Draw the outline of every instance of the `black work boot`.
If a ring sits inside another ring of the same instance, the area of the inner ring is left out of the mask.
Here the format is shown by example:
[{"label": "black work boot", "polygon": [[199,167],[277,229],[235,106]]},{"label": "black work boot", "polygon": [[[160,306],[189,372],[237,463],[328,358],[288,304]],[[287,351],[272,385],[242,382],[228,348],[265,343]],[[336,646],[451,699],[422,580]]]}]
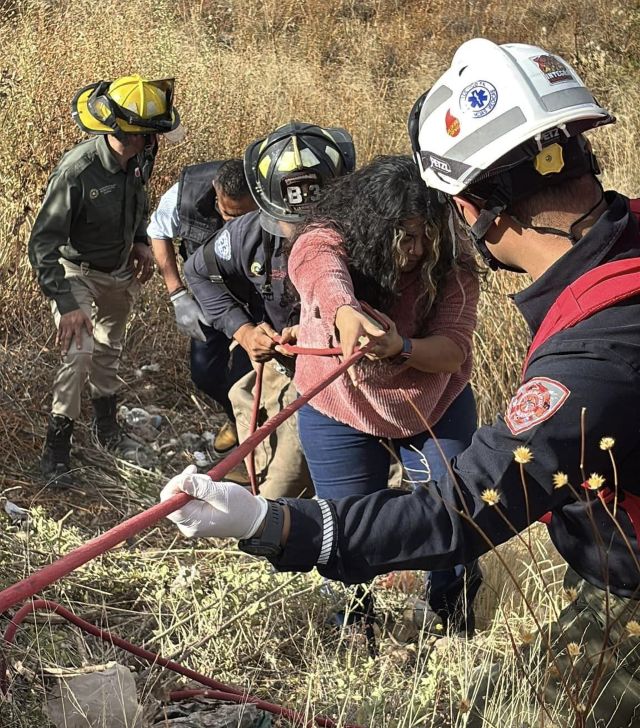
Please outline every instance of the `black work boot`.
[{"label": "black work boot", "polygon": [[364,628],[364,634],[366,638],[368,651],[371,656],[376,656],[378,652],[374,628],[376,621],[374,599],[370,585],[358,584],[351,591],[346,607],[331,614],[324,623],[329,627],[341,630],[359,625]]},{"label": "black work boot", "polygon": [[70,458],[71,438],[73,430],[73,421],[65,416],[50,414],[48,422],[48,426],[43,453],[40,463],[41,474],[46,480],[48,485],[66,486],[71,485],[70,468]]},{"label": "black work boot", "polygon": [[140,446],[137,442],[128,437],[118,422],[116,415],[117,409],[116,396],[112,395],[92,399],[94,414],[92,422],[92,433],[100,445],[108,450],[115,451],[119,454],[136,452]]}]

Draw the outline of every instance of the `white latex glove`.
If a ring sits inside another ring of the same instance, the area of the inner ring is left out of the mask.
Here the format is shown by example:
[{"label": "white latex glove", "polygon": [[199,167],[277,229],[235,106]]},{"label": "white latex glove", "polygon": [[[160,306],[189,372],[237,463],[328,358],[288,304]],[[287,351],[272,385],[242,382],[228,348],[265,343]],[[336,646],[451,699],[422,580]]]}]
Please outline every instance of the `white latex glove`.
[{"label": "white latex glove", "polygon": [[182,290],[172,295],[170,299],[174,307],[178,330],[185,335],[203,342],[206,342],[206,337],[200,326],[200,323],[208,324],[198,304],[191,296],[187,290]]},{"label": "white latex glove", "polygon": [[254,496],[242,486],[228,482],[215,482],[207,474],[198,474],[196,465],[190,465],[180,474],[171,479],[161,492],[160,497],[162,502],[182,491],[191,495],[195,499],[166,517],[177,525],[180,531],[187,537],[208,537],[246,539],[254,535],[265,518],[268,508],[267,500],[260,496]]}]

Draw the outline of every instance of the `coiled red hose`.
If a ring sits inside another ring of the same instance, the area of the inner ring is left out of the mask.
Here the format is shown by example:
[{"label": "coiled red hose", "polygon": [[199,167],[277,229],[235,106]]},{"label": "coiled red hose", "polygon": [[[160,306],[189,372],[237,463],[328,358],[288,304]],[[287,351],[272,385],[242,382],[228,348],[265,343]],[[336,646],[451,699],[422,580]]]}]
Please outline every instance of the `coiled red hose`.
[{"label": "coiled red hose", "polygon": [[[251,703],[260,709],[285,718],[295,724],[306,725],[316,724],[322,728],[336,728],[337,724],[331,719],[324,716],[313,716],[310,720],[305,718],[303,714],[288,708],[268,702],[208,677],[127,641],[80,618],[58,603],[48,600],[39,599],[23,605],[14,616],[4,635],[5,643],[12,644],[18,628],[25,618],[33,612],[45,610],[59,615],[85,632],[128,652],[152,664],[156,664],[186,677],[205,686],[208,690],[181,690],[170,693],[170,699],[175,700],[201,695],[240,704]],[[4,695],[8,693],[6,666],[3,660],[0,664],[0,687]],[[362,728],[355,725],[348,725],[344,728]]]},{"label": "coiled red hose", "polygon": [[[86,563],[156,523],[188,502],[192,498],[185,493],[180,493],[165,501],[157,504],[110,529],[73,550],[67,554],[0,592],[0,615]],[[265,710],[299,723],[308,723],[300,713],[250,696],[234,688],[207,677],[124,640],[81,619],[57,603],[46,600],[36,600],[22,606],[11,621],[4,637],[6,643],[11,644],[19,625],[29,613],[42,608],[55,612],[89,633],[127,651],[192,679],[235,702],[250,702]],[[331,374],[305,394],[300,396],[254,432],[229,455],[209,471],[208,475],[215,480],[220,480],[279,425],[365,355],[374,343],[369,343],[341,363]],[[320,716],[312,718],[315,724],[322,727],[336,728],[336,723],[328,718]],[[0,686],[6,694],[6,667],[3,661],[0,665]],[[362,728],[356,725],[345,728]]]}]

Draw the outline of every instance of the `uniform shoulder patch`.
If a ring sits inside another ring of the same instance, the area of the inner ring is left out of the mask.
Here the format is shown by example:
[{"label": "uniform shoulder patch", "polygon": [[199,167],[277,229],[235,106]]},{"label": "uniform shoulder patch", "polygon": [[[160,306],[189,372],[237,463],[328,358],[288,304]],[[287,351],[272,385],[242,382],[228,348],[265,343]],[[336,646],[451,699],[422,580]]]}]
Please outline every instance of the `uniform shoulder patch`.
[{"label": "uniform shoulder patch", "polygon": [[222,230],[220,234],[215,238],[214,249],[217,256],[221,259],[227,261],[231,259],[231,237],[228,230]]},{"label": "uniform shoulder patch", "polygon": [[518,435],[530,429],[553,416],[565,402],[570,394],[570,390],[560,382],[546,377],[536,377],[521,385],[507,407],[505,422],[513,435]]}]

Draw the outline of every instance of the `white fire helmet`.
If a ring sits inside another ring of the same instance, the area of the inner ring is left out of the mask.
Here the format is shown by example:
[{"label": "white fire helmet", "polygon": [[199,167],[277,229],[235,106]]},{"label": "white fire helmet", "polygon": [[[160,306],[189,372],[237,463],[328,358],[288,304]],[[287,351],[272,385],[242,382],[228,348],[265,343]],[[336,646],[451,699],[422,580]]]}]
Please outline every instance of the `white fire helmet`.
[{"label": "white fire helmet", "polygon": [[[553,174],[563,168],[562,144],[589,129],[616,121],[594,98],[574,69],[563,59],[537,46],[518,44],[497,45],[487,39],[477,38],[463,43],[455,54],[450,67],[415,105],[409,120],[409,130],[416,160],[427,185],[448,195],[456,195],[475,183],[516,166],[527,160],[534,160],[539,175]],[[544,148],[547,153],[535,159]]]}]

